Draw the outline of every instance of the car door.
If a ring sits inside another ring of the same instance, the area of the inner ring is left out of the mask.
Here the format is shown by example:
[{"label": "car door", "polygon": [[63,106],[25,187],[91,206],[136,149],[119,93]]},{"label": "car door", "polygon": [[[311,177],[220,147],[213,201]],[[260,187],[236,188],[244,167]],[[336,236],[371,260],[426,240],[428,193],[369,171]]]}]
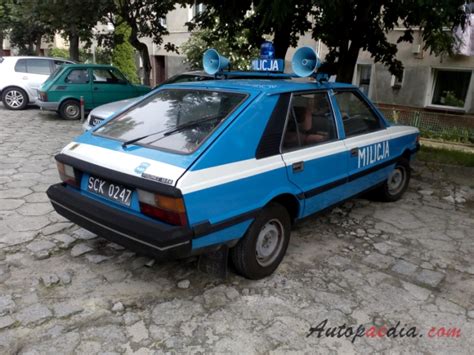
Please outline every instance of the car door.
[{"label": "car door", "polygon": [[385,123],[373,108],[369,102],[359,90],[352,89],[350,90],[335,90],[334,98],[338,108],[341,117],[345,135],[344,143],[347,149],[348,182],[347,187],[349,195],[355,195],[377,185],[385,180],[393,168],[394,163],[390,153],[390,135],[386,127]]},{"label": "car door", "polygon": [[329,96],[329,92],[325,90],[308,93],[296,93],[292,95],[282,145],[282,157],[285,163],[289,180],[298,186],[303,192],[301,198],[305,198],[304,216],[309,215],[332,205],[343,199],[346,193],[345,186],[347,179],[346,148],[338,133],[338,129],[334,113]]},{"label": "car door", "polygon": [[27,83],[27,89],[31,98],[37,98],[37,91],[43,82],[48,78],[52,71],[51,68],[51,59],[31,58],[27,58],[26,63],[27,71],[21,79]]},{"label": "car door", "polygon": [[56,92],[57,97],[62,101],[66,98],[72,98],[78,100],[82,97],[84,101],[85,109],[87,110],[92,109],[93,105],[93,100],[92,95],[90,75],[89,69],[85,68],[69,68],[66,72],[58,81],[57,85],[53,87]]},{"label": "car door", "polygon": [[137,91],[125,78],[119,71],[114,68],[93,68],[92,71],[93,77],[93,81],[92,85],[94,105],[99,106],[110,102],[117,101],[137,96]]}]

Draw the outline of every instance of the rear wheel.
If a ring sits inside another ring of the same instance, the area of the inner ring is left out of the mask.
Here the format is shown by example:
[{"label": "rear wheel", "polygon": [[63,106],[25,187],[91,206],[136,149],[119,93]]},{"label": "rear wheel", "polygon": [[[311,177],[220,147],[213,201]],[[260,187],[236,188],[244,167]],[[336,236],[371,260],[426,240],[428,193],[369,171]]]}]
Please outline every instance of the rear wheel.
[{"label": "rear wheel", "polygon": [[383,185],[375,191],[378,198],[383,201],[389,202],[393,202],[399,200],[402,196],[408,187],[411,175],[411,169],[409,165],[409,161],[403,157],[397,164]]},{"label": "rear wheel", "polygon": [[23,110],[27,106],[29,99],[27,93],[23,89],[15,87],[11,87],[13,88],[8,88],[3,91],[2,96],[2,101],[6,108],[12,110]]},{"label": "rear wheel", "polygon": [[69,120],[76,120],[80,118],[80,104],[78,101],[74,100],[65,100],[61,105],[59,111],[60,116],[64,119]]},{"label": "rear wheel", "polygon": [[290,218],[286,209],[278,203],[272,203],[265,207],[254,221],[245,235],[234,248],[230,250],[231,258],[234,265],[238,273],[247,278],[252,279],[261,279],[273,273],[282,260],[286,252],[288,246],[290,235]]}]

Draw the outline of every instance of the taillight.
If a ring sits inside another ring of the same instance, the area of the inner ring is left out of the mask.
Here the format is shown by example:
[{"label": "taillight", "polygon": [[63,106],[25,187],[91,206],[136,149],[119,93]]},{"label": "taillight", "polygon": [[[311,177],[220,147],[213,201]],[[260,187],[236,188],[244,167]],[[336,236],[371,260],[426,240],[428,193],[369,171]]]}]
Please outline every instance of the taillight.
[{"label": "taillight", "polygon": [[57,161],[57,165],[60,178],[62,181],[73,186],[78,187],[80,185],[78,177],[74,170],[75,169],[71,166]]},{"label": "taillight", "polygon": [[183,226],[187,225],[186,212],[183,199],[181,198],[170,197],[141,190],[137,190],[141,213],[163,221],[170,224]]},{"label": "taillight", "polygon": [[39,92],[39,96],[41,100],[41,101],[46,102],[48,101],[48,97],[46,92],[39,91],[41,92]]}]

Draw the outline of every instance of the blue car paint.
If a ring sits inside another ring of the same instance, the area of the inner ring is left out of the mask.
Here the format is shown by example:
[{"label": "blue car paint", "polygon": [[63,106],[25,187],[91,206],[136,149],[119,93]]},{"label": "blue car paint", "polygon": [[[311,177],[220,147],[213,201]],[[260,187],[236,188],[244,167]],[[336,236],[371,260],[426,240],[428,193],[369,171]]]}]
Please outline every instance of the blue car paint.
[{"label": "blue car paint", "polygon": [[[76,142],[89,144],[167,163],[180,167],[194,173],[207,169],[254,158],[257,146],[280,94],[327,89],[333,109],[340,142],[346,138],[341,115],[332,89],[350,89],[359,91],[351,85],[335,83],[301,83],[285,80],[230,79],[222,80],[166,85],[144,96],[143,100],[160,90],[170,88],[220,90],[243,92],[249,95],[246,101],[214,131],[212,135],[192,154],[179,154],[133,145],[124,149],[120,142],[95,135],[94,131],[121,113],[114,115],[90,131],[76,138]],[[274,198],[284,194],[295,196],[301,195],[305,190],[312,189],[346,178],[360,169],[355,169],[348,150],[333,155],[304,162],[307,171],[314,171],[314,175],[306,175],[297,181],[291,178],[289,168],[282,159],[281,167],[246,178],[184,194],[184,199],[189,223],[191,227],[206,221],[214,224],[244,213],[261,208]],[[299,209],[297,217],[302,218],[336,203],[385,180],[395,164],[395,163],[361,178],[350,181],[335,188],[305,199],[298,198]],[[253,218],[194,240],[192,244],[193,250],[243,237]],[[414,150],[416,135],[404,136],[390,142],[391,158],[401,156],[405,150]],[[146,219],[150,219],[140,213],[135,192],[129,212]],[[370,106],[386,127],[390,126],[381,113],[367,100]],[[90,196],[116,208],[127,209],[103,198]],[[81,194],[93,195],[84,191],[84,175]],[[141,100],[131,106],[138,104]]]}]

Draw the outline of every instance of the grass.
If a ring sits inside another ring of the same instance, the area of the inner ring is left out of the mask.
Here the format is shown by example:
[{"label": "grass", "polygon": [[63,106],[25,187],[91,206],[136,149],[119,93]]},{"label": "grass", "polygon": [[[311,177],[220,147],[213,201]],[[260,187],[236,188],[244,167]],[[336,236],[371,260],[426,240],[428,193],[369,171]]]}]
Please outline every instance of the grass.
[{"label": "grass", "polygon": [[432,147],[422,146],[420,150],[417,155],[417,159],[421,161],[456,165],[470,167],[474,167],[474,154],[464,152]]}]

